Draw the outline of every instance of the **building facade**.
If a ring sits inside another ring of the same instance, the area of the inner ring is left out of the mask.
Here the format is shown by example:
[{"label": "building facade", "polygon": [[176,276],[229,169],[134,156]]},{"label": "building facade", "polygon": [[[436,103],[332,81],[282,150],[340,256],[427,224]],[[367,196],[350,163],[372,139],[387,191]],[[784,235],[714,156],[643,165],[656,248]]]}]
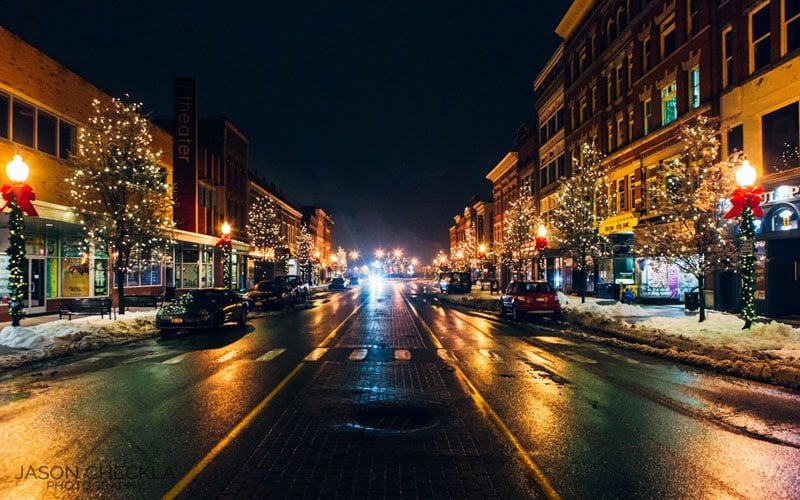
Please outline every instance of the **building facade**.
[{"label": "building facade", "polygon": [[[723,152],[743,151],[758,172],[758,181],[764,188],[763,218],[756,220],[758,237],[756,248],[756,308],[758,313],[770,316],[797,315],[800,311],[800,160],[798,153],[800,138],[800,7],[795,2],[785,0],[755,1],[732,1],[718,7],[718,28],[714,33],[716,45],[720,47],[713,62],[722,90],[720,106]],[[718,288],[716,298],[720,309],[737,310],[738,283],[734,276],[722,276],[727,286]]]},{"label": "building facade", "polygon": [[303,215],[302,222],[306,224],[314,242],[316,267],[315,272],[317,273],[316,280],[319,282],[326,282],[330,280],[333,274],[332,249],[332,230],[334,223],[333,219],[320,207],[304,206],[300,209]]},{"label": "building facade", "polygon": [[[33,204],[40,216],[25,218],[25,230],[28,290],[24,301],[26,315],[56,311],[61,299],[94,296],[115,297],[108,252],[102,249],[85,252],[83,232],[71,208],[74,204],[66,179],[71,175],[70,153],[76,151],[79,129],[91,118],[93,100],[110,101],[111,97],[7,30],[0,28],[0,123],[0,160],[4,166],[18,153],[30,167],[28,182],[37,196]],[[135,262],[127,279],[129,293],[162,294],[168,279],[167,263],[163,261],[151,262]],[[8,214],[3,212],[0,216],[0,321],[8,320],[8,256],[4,253],[8,246]],[[169,152],[172,148],[172,135],[154,125],[151,129],[154,149]],[[164,154],[160,160],[172,182],[172,155]]]},{"label": "building facade", "polygon": [[[256,282],[263,279],[267,279],[286,274],[299,275],[296,254],[296,242],[303,215],[299,208],[290,203],[273,184],[269,184],[251,173],[250,180],[250,200],[251,204],[260,197],[268,198],[274,203],[281,225],[280,234],[286,243],[285,254],[277,254],[271,259],[262,259],[251,253],[250,265],[252,269],[248,271],[249,289]],[[285,261],[287,265],[285,270],[283,267]]]}]

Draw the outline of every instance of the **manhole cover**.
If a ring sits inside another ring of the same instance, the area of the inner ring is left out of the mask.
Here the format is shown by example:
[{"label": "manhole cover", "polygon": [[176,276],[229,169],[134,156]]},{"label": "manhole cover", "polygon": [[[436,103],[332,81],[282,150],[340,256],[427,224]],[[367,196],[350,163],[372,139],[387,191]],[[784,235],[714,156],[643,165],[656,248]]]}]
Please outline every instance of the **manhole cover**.
[{"label": "manhole cover", "polygon": [[351,428],[365,431],[385,433],[408,433],[430,428],[437,424],[434,414],[430,410],[420,407],[407,407],[375,406],[360,409],[356,415],[355,422],[348,424]]}]

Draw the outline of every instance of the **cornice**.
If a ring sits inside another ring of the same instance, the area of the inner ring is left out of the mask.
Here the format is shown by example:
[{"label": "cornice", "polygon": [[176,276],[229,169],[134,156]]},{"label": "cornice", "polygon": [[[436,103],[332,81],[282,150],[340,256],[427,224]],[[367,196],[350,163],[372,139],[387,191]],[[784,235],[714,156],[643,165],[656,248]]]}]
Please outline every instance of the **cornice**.
[{"label": "cornice", "polygon": [[566,40],[577,26],[594,2],[594,0],[574,0],[572,4],[557,27],[555,31],[561,37]]}]

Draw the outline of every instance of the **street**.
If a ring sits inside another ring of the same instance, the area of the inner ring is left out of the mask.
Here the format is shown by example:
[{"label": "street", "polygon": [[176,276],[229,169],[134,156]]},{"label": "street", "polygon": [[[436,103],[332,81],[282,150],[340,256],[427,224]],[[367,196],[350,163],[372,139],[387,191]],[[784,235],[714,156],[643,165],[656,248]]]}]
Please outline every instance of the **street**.
[{"label": "street", "polygon": [[697,498],[796,498],[800,491],[800,395],[791,391],[708,372],[569,337],[569,325],[544,319],[518,322],[441,305],[433,291],[418,283],[391,279],[318,296],[311,307],[270,314],[252,314],[246,328],[231,326],[212,332],[187,332],[87,354],[40,369],[18,370],[0,380],[0,423],[2,434],[0,496],[8,498],[113,497],[308,497]]}]

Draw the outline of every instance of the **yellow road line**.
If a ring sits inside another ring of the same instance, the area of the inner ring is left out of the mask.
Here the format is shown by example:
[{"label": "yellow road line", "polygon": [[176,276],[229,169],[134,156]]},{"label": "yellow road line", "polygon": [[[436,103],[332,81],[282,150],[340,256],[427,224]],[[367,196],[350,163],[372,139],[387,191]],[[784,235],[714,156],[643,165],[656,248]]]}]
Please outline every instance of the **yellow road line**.
[{"label": "yellow road line", "polygon": [[[254,408],[219,442],[180,480],[162,498],[167,499],[173,499],[180,495],[197,476],[218,456],[220,452],[232,442],[252,421],[285,387],[307,364],[302,361]],[[323,347],[332,340],[343,326],[360,308],[360,303],[340,324],[336,326],[319,346]]]},{"label": "yellow road line", "polygon": [[[515,449],[518,455],[531,471],[538,485],[547,498],[554,500],[561,499],[544,474],[532,460],[529,454],[498,415],[471,382],[463,371],[454,363],[448,362],[449,366],[454,369],[454,373],[463,388],[486,418],[493,424]],[[406,303],[424,329],[428,334],[437,348],[442,349],[442,345],[432,330],[411,303],[406,298]]]},{"label": "yellow road line", "polygon": [[257,415],[304,367],[306,364],[301,362],[241,421],[199,462],[169,491],[164,495],[163,499],[172,499],[177,497],[211,462],[226,446],[228,446]]}]

